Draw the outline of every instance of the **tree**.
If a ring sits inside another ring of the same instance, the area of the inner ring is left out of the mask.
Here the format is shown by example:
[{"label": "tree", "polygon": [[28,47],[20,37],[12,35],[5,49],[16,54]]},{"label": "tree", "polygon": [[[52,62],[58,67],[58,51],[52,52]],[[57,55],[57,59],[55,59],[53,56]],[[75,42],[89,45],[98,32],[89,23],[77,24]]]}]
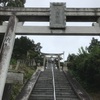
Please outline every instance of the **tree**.
[{"label": "tree", "polygon": [[[31,59],[35,59],[36,63],[36,64],[40,62],[41,62],[42,58],[41,59],[41,55],[40,51],[41,53],[41,48],[42,48],[40,43],[39,43],[35,44],[34,41],[29,39],[30,38],[24,37],[22,36],[21,38],[17,38],[15,39],[15,43],[13,53],[12,58],[17,60],[20,59],[25,59],[23,60],[29,59],[27,60]],[[39,48],[37,51],[37,45],[39,44]]]},{"label": "tree", "polygon": [[21,38],[17,38],[15,39],[15,43],[13,53],[13,58],[17,59],[24,58],[27,56],[27,52],[30,50],[35,51],[35,45],[36,45],[32,39],[32,42],[29,38],[25,37],[22,36]]},{"label": "tree", "polygon": [[92,38],[91,42],[88,48],[88,52],[92,52],[96,47],[100,47],[100,41],[96,40],[98,39]]},{"label": "tree", "polygon": [[92,38],[91,42],[89,46],[90,47],[86,47],[88,48],[84,50],[82,46],[79,50],[79,52],[74,58],[74,55],[73,54],[68,56],[68,61],[70,61],[70,65],[69,63],[68,66],[69,69],[83,85],[85,87],[92,90],[98,89],[99,91],[100,87],[99,84],[100,86],[100,41],[96,40],[98,39]]},{"label": "tree", "polygon": [[76,55],[74,54],[69,54],[67,60],[69,62],[74,61],[76,57]]},{"label": "tree", "polygon": [[26,1],[27,0],[0,0],[0,6],[3,7],[8,7],[6,6],[11,7],[24,7],[24,5]]}]

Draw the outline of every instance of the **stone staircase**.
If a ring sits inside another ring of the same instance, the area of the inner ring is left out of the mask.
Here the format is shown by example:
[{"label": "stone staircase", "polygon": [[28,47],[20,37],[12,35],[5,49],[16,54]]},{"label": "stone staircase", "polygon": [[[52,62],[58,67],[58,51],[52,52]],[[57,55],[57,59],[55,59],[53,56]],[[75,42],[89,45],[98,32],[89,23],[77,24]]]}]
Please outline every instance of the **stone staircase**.
[{"label": "stone staircase", "polygon": [[53,90],[52,77],[52,73],[50,69],[48,69],[40,73],[40,76],[35,86],[35,87],[32,92],[29,98],[29,100],[53,100]]},{"label": "stone staircase", "polygon": [[[53,93],[53,84],[52,77],[52,73],[51,69],[46,69],[45,71],[41,72],[40,76],[34,88],[31,93],[30,98],[29,96],[29,100],[54,100]],[[78,98],[71,87],[71,86],[64,74],[64,73],[56,69],[54,70],[55,80],[55,84],[56,96],[56,100],[79,100]]]}]

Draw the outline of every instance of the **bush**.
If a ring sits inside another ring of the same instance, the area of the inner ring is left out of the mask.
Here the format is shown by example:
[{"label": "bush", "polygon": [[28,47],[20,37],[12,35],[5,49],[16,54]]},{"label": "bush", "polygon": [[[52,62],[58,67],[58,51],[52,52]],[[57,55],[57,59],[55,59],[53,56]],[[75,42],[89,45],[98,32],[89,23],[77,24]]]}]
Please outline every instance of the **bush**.
[{"label": "bush", "polygon": [[100,42],[96,40],[93,38],[91,42],[89,47],[86,49],[84,50],[81,46],[81,49],[79,49],[79,53],[77,55],[73,54],[68,56],[68,60],[66,60],[70,63],[68,63],[68,67],[71,72],[80,82],[87,90],[92,91],[99,91],[100,89]]}]

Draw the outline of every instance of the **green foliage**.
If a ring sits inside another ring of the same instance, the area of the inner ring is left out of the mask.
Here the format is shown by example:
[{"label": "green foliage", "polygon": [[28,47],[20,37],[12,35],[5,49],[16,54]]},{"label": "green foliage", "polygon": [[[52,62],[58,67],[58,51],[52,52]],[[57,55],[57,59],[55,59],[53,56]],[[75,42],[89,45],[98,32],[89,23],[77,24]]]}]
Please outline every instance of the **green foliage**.
[{"label": "green foliage", "polygon": [[12,57],[12,58],[17,60],[21,59],[26,60],[34,59],[36,63],[36,67],[38,63],[41,63],[42,65],[43,60],[41,56],[41,52],[40,54],[41,50],[42,47],[40,45],[42,44],[38,43],[35,44],[34,41],[29,39],[30,38],[24,37],[23,36],[19,38],[16,38],[13,52]]},{"label": "green foliage", "polygon": [[20,37],[22,38],[17,38],[15,39],[15,43],[13,53],[13,58],[18,59],[22,59],[26,58],[28,50],[29,51],[30,50],[35,51],[34,48],[35,50],[35,45],[33,39],[32,42],[29,38],[25,37]]},{"label": "green foliage", "polygon": [[15,100],[16,96],[17,95],[19,95],[17,94],[21,91],[19,90],[24,86],[20,84],[14,84],[12,89],[12,93],[10,94],[12,94],[10,100]]},{"label": "green foliage", "polygon": [[17,63],[15,59],[11,59],[10,65],[11,64],[12,65],[16,65]]},{"label": "green foliage", "polygon": [[83,85],[83,86],[89,90],[99,90],[100,88],[100,41],[97,41],[99,40],[93,38],[91,41],[90,46],[84,50],[82,46],[80,50],[79,48],[79,53],[76,55],[73,54],[68,56],[68,60],[66,60],[70,63],[68,63],[68,67],[71,71],[76,77]]},{"label": "green foliage", "polygon": [[24,5],[26,1],[27,0],[0,0],[0,5],[3,7],[7,7],[5,6],[12,7],[24,7]]},{"label": "green foliage", "polygon": [[89,47],[88,48],[88,52],[92,52],[95,48],[96,47],[100,47],[100,41],[96,40],[98,39],[92,38],[92,40]]},{"label": "green foliage", "polygon": [[24,84],[20,84],[18,83],[13,85],[12,94],[11,96],[11,100],[15,100],[16,96],[17,96],[21,89],[27,81],[29,78],[30,80],[30,78],[34,72],[35,70],[32,68],[26,66],[22,66],[18,69],[23,72],[24,72]]}]

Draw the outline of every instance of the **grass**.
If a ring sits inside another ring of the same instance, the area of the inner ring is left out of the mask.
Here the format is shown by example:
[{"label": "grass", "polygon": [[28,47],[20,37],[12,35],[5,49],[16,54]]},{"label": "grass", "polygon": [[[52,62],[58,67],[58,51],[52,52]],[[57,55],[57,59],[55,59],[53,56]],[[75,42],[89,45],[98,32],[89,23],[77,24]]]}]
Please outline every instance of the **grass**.
[{"label": "grass", "polygon": [[[24,76],[24,80],[23,84],[18,84],[20,83],[13,84],[12,92],[11,99],[9,100],[15,100],[16,96],[17,96],[21,89],[29,78],[30,78],[35,71],[35,69],[34,68],[23,65],[24,66],[20,66],[18,70],[18,72],[23,72]],[[16,66],[14,65],[13,65],[14,67]],[[15,64],[15,63],[14,62],[14,64]]]}]

